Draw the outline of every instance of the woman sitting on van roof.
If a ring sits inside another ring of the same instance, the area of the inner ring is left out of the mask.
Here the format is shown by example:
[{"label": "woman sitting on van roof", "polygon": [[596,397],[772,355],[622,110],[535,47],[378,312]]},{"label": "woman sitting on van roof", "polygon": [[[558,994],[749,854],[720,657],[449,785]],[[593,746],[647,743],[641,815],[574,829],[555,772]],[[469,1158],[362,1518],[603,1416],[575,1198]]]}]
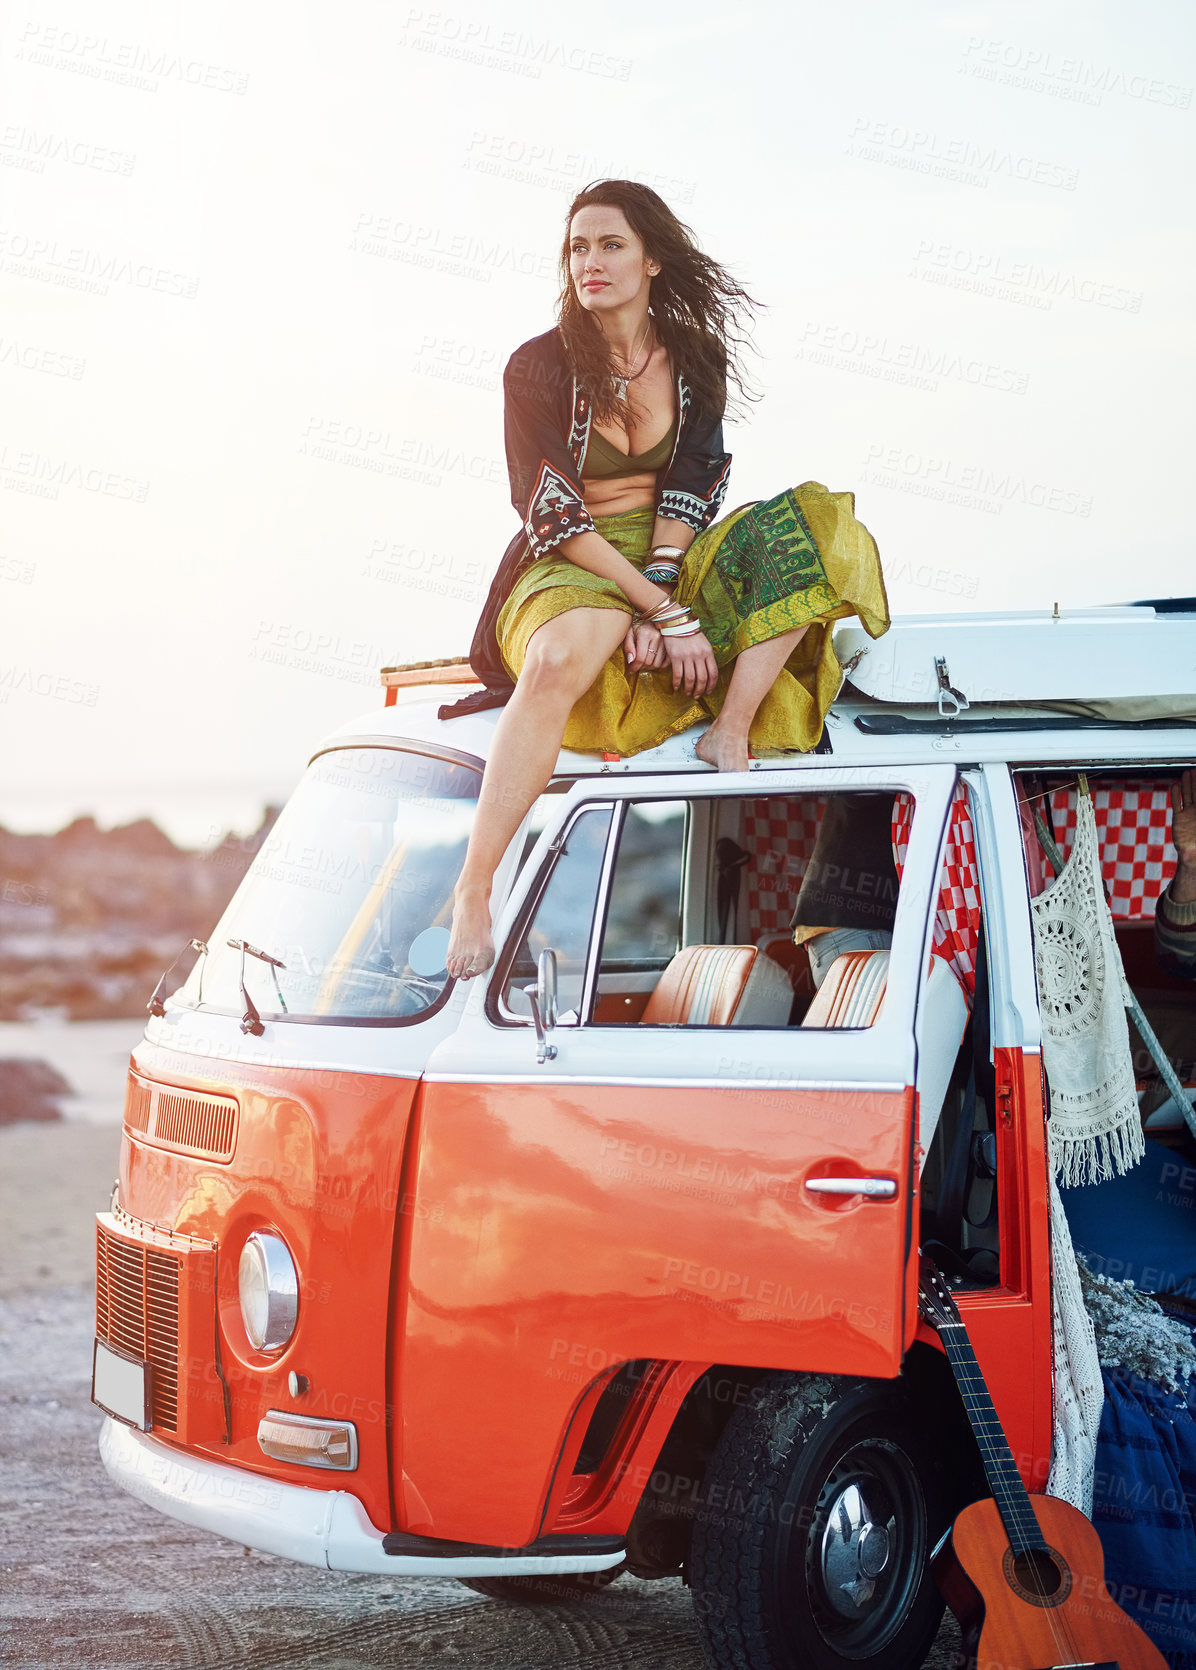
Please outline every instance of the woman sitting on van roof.
[{"label": "woman sitting on van roof", "polygon": [[505,438],[513,501],[524,523],[504,556],[471,648],[471,664],[487,688],[455,711],[507,702],[493,739],[465,864],[456,888],[448,973],[463,980],[483,972],[494,960],[488,901],[494,871],[522,818],[549,781],[561,747],[628,755],[653,747],[704,718],[713,721],[697,745],[698,757],[720,770],[746,770],[749,750],[811,749],[842,677],[831,643],[831,622],[856,613],[874,637],[888,629],[889,616],[875,543],[854,515],[853,496],[809,482],[716,521],[731,465],[721,437],[728,381],[746,395],[735,360],[738,318],[755,304],[739,284],[705,254],[656,193],[632,181],[603,181],[582,191],[568,210],[558,327],[517,349],[504,371]]}]

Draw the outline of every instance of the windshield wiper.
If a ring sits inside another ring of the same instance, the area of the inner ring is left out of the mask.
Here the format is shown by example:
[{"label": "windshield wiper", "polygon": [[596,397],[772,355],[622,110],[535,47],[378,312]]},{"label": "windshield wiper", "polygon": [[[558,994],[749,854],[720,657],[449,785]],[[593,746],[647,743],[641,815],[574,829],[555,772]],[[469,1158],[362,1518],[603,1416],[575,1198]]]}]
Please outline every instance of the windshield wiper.
[{"label": "windshield wiper", "polygon": [[[196,938],[191,938],[161,976],[147,1005],[147,1010],[152,1016],[161,1017],[166,1013],[163,992],[167,981],[180,960],[188,950],[194,950],[205,957],[209,948],[206,942]],[[202,970],[201,972],[197,1004],[202,1006]]]},{"label": "windshield wiper", "polygon": [[286,967],[285,963],[242,939],[231,939],[227,941],[228,947],[241,951],[240,980],[242,996],[246,1007],[240,1025],[241,1032],[261,1037],[265,1029],[259,1013],[248,992],[245,980],[245,955],[249,954],[270,966],[273,976],[280,1008],[285,1015],[288,1011],[279,984],[277,971]]}]

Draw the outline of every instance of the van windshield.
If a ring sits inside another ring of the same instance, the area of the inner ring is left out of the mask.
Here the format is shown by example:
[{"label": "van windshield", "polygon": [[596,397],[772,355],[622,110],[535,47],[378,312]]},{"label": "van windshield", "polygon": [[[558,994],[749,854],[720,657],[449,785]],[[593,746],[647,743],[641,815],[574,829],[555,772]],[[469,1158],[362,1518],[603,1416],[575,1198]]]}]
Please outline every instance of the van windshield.
[{"label": "van windshield", "polygon": [[[401,1021],[418,1019],[439,1002],[448,979],[440,953],[448,928],[453,887],[461,868],[481,780],[480,770],[465,764],[385,747],[349,747],[316,758],[275,824],[210,939],[210,953],[198,961],[176,999],[184,1005],[240,1014],[246,1009],[241,981],[262,1018],[312,1022]],[[246,943],[281,964],[274,968],[260,956],[229,947],[229,940]]]}]

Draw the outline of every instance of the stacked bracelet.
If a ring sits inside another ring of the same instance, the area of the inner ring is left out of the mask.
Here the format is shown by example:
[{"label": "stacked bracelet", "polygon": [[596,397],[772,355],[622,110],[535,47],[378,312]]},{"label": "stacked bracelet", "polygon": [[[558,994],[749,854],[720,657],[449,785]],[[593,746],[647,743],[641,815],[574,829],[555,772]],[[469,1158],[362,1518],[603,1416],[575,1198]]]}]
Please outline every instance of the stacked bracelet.
[{"label": "stacked bracelet", "polygon": [[688,608],[669,599],[668,599],[644,618],[650,624],[655,625],[664,637],[683,637],[693,635],[701,630],[700,622],[691,614]]},{"label": "stacked bracelet", "polygon": [[644,618],[648,623],[662,627],[666,622],[671,623],[675,618],[688,617],[689,612],[685,606],[671,598],[667,598],[653,610],[647,613]]},{"label": "stacked bracelet", "polygon": [[650,563],[643,569],[644,577],[653,583],[669,586],[675,584],[680,572],[680,564],[686,553],[683,549],[675,546],[660,545],[652,549]]}]

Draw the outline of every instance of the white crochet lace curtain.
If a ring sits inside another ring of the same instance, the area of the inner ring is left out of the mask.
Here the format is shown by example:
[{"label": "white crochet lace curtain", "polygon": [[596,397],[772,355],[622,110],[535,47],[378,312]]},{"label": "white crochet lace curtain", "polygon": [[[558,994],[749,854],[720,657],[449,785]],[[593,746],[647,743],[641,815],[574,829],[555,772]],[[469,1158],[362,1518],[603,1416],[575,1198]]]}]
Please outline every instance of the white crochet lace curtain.
[{"label": "white crochet lace curtain", "polygon": [[1103,886],[1095,819],[1089,795],[1078,797],[1076,837],[1067,864],[1054,881],[1031,904],[1043,1034],[1043,1060],[1050,1086],[1049,1140],[1052,1165],[1063,1186],[1088,1185],[1125,1172],[1145,1155],[1125,1009],[1128,991]]},{"label": "white crochet lace curtain", "polygon": [[1049,1492],[1091,1515],[1096,1440],[1103,1403],[1103,1388],[1093,1326],[1084,1305],[1075,1255],[1056,1180],[1070,1186],[1098,1183],[1137,1164],[1144,1152],[1125,1009],[1128,990],[1104,890],[1091,797],[1078,796],[1076,837],[1067,863],[1053,883],[1030,903],[1043,1030],[1043,1061],[1050,1086],[1049,1148],[1051,1209],[1054,1415]]},{"label": "white crochet lace curtain", "polygon": [[1096,1443],[1104,1401],[1103,1384],[1093,1324],[1085,1307],[1073,1243],[1055,1178],[1049,1177],[1052,1263],[1052,1355],[1053,1411],[1051,1464],[1046,1489],[1048,1494],[1062,1498],[1091,1518],[1093,1499]]}]

